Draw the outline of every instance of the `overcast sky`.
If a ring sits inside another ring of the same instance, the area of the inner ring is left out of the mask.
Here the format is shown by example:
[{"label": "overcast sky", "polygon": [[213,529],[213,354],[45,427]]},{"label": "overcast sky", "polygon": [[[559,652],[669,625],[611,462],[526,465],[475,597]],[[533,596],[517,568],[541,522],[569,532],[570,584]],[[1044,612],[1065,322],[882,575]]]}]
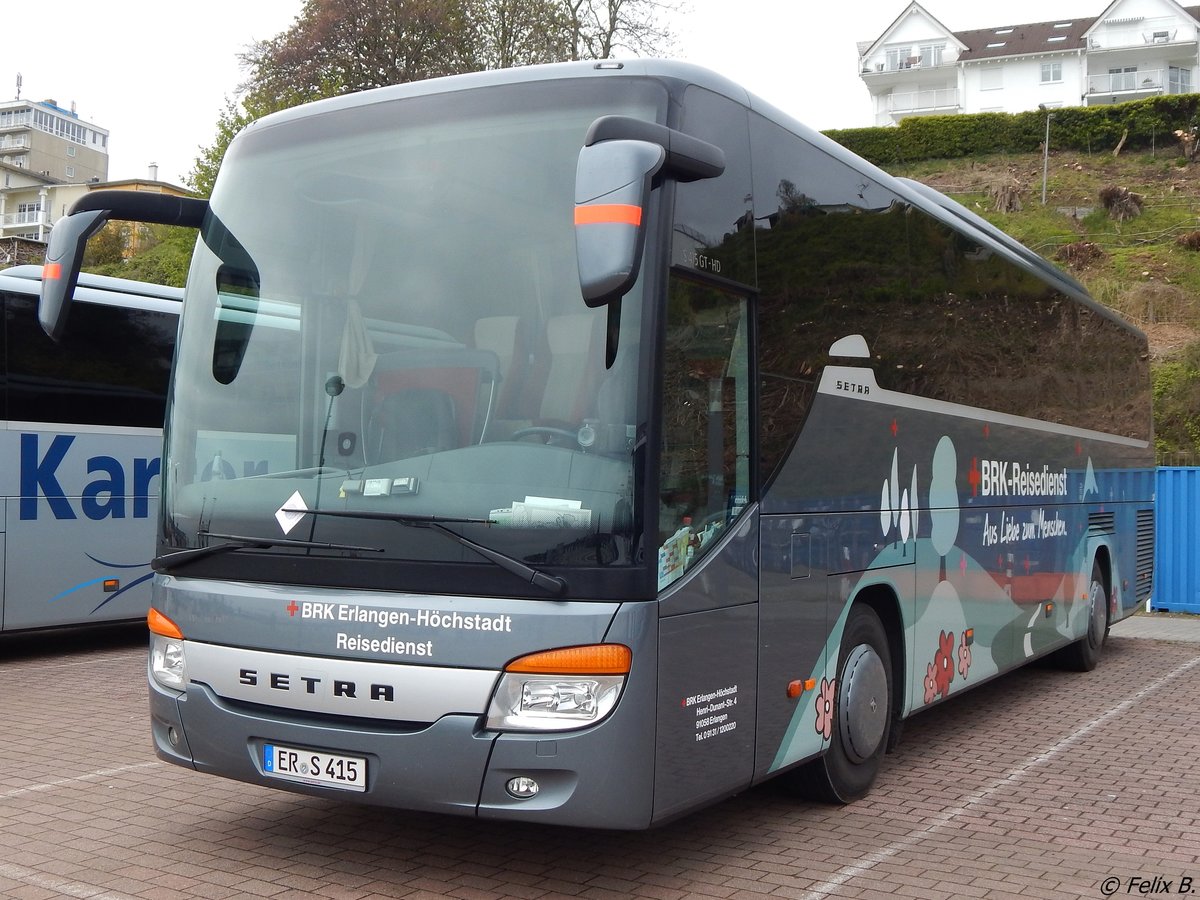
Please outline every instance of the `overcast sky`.
[{"label": "overcast sky", "polygon": [[[69,110],[73,102],[80,117],[110,131],[110,179],[146,177],[149,163],[158,163],[159,179],[179,184],[190,171],[200,148],[212,143],[219,114],[243,78],[236,55],[253,41],[268,38],[291,26],[303,0],[212,0],[189,4],[155,0],[37,0],[22,17],[29,27],[11,36],[0,59],[0,99],[16,98],[16,74],[23,75],[22,99],[53,99]],[[905,8],[908,0],[684,0],[691,9],[672,18],[677,57],[717,70],[816,129],[871,125],[868,92],[857,74],[857,41],[874,40]],[[1004,6],[951,0],[929,0],[922,5],[952,31],[1099,14],[1108,4],[1102,0],[1007,0]]]}]

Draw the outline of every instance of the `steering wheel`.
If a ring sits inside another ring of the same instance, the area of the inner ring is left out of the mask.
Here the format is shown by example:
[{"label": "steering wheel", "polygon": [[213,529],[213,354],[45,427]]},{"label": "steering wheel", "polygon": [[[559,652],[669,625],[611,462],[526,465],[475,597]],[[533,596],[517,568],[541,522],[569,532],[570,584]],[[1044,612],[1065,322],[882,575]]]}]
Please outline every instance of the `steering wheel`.
[{"label": "steering wheel", "polygon": [[512,434],[511,440],[517,441],[530,436],[537,435],[561,438],[567,440],[573,444],[578,444],[578,433],[564,428],[549,426],[530,426],[519,429]]}]

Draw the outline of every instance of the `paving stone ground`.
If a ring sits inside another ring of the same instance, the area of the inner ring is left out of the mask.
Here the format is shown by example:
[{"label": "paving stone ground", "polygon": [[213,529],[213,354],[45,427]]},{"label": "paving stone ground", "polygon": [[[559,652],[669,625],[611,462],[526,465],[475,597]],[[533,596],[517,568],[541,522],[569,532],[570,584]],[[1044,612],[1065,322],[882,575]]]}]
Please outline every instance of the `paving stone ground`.
[{"label": "paving stone ground", "polygon": [[0,640],[0,898],[444,897],[587,898],[1044,898],[1116,896],[1176,897],[1200,888],[1200,619],[1141,616],[1114,629],[1099,669],[1083,675],[1036,665],[1008,675],[912,719],[869,798],[842,809],[801,802],[770,783],[655,831],[627,834],[500,824],[391,811],[290,795],[190,772],[155,761],[148,734],[143,640],[139,632]]}]

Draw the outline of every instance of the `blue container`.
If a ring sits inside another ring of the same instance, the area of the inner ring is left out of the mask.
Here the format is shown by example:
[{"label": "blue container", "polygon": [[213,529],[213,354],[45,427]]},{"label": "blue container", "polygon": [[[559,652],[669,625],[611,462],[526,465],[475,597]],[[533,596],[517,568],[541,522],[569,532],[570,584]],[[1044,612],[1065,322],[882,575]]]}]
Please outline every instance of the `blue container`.
[{"label": "blue container", "polygon": [[1160,611],[1200,613],[1200,467],[1159,467],[1156,474],[1155,533],[1156,542],[1154,576],[1151,608]]}]

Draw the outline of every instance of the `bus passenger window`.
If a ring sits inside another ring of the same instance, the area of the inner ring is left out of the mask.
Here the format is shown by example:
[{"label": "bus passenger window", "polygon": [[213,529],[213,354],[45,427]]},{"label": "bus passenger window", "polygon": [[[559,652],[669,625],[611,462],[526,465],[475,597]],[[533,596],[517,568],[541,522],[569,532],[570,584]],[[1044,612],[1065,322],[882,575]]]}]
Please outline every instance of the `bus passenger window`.
[{"label": "bus passenger window", "polygon": [[747,304],[745,297],[673,274],[670,291],[664,362],[663,437],[660,477],[658,584],[660,589],[674,581],[711,546],[748,502],[750,470],[749,391]]}]

